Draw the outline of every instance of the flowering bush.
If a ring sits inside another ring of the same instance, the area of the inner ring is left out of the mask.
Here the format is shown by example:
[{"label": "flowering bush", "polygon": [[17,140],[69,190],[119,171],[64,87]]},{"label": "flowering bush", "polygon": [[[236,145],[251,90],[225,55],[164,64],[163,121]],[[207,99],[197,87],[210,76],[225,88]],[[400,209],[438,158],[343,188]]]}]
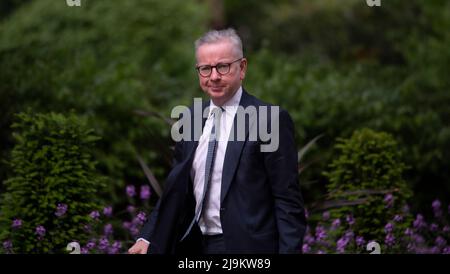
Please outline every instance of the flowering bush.
[{"label": "flowering bush", "polygon": [[140,230],[147,219],[147,215],[151,210],[149,203],[151,192],[150,186],[146,185],[141,186],[138,193],[134,185],[127,185],[124,193],[128,198],[129,204],[121,211],[115,212],[112,206],[107,206],[103,208],[102,212],[97,211],[93,211],[89,214],[91,221],[86,227],[86,231],[89,235],[89,240],[85,242],[80,242],[82,254],[111,254],[126,253],[128,249],[133,245]]},{"label": "flowering bush", "polygon": [[[407,221],[402,214],[397,215],[392,219],[383,221],[384,235],[378,239],[367,239],[363,236],[356,233],[352,230],[352,226],[357,220],[351,216],[340,218],[332,219],[329,211],[325,211],[319,216],[308,216],[309,224],[302,249],[304,253],[318,254],[335,253],[370,253],[366,249],[367,244],[372,241],[378,242],[381,246],[381,253],[443,253],[450,254],[450,206],[445,210],[440,201],[436,199],[432,205],[435,218],[427,222],[422,214],[418,213],[414,220]],[[110,206],[106,206],[100,211],[94,210],[87,215],[89,221],[85,226],[85,235],[89,235],[88,241],[79,241],[82,254],[109,254],[126,253],[128,248],[133,245],[140,230],[147,218],[146,212],[150,212],[149,201],[150,194],[148,186],[142,186],[138,195],[135,186],[129,184],[124,191],[130,201],[125,210],[117,212]],[[4,240],[2,246],[4,252],[9,253],[13,252],[13,245],[11,240]],[[22,220],[14,219],[11,224],[11,230],[21,229]],[[407,227],[397,235],[391,233],[399,224]],[[36,228],[37,235],[44,233],[43,228]],[[405,207],[405,214],[409,215],[409,208]]]},{"label": "flowering bush", "polygon": [[[450,254],[450,206],[444,211],[439,200],[435,200],[432,204],[433,212],[433,218],[426,222],[424,216],[418,212],[414,220],[406,221],[403,214],[395,215],[394,218],[383,221],[384,233],[380,238],[374,238],[368,239],[352,230],[352,225],[358,220],[349,217],[344,220],[338,219],[330,219],[330,213],[327,211],[323,212],[321,219],[312,226],[308,225],[302,249],[304,253],[324,254],[325,253],[369,253],[366,247],[368,243],[374,241],[380,244],[381,248],[381,253],[429,253],[434,254],[441,253]],[[398,234],[394,234],[395,229],[400,226],[405,227]],[[410,214],[407,207],[404,214]]]},{"label": "flowering bush", "polygon": [[[65,247],[71,242],[76,242],[80,244],[80,252],[83,254],[111,254],[126,253],[129,247],[134,243],[141,228],[147,219],[146,212],[150,212],[149,200],[151,196],[151,190],[149,186],[143,185],[140,187],[139,196],[134,185],[128,185],[125,190],[129,203],[124,210],[115,212],[112,206],[106,206],[101,210],[94,210],[82,217],[87,220],[84,224],[82,233],[77,237],[69,239],[61,244]],[[1,250],[5,253],[20,253],[25,251],[18,249],[10,238],[4,240]],[[13,234],[23,231],[23,221],[20,219],[13,219],[8,230]],[[59,204],[55,210],[55,215],[57,218],[66,215],[67,210],[70,206],[63,204]],[[37,226],[33,232],[37,238],[44,239],[47,233],[45,226]],[[66,253],[70,251],[59,249],[57,250],[52,250],[52,252]],[[47,253],[48,251],[38,251]]]},{"label": "flowering bush", "polygon": [[[385,228],[384,220],[392,220],[398,215],[407,222],[412,218],[404,207],[412,192],[402,177],[406,167],[402,160],[402,156],[399,151],[397,143],[391,135],[383,132],[378,132],[368,129],[363,129],[354,132],[350,139],[339,139],[335,147],[338,154],[330,166],[330,171],[324,173],[330,182],[327,187],[329,196],[328,207],[333,209],[329,211],[331,218],[345,220],[345,224],[357,234],[367,239],[378,239],[384,235],[387,228],[390,240],[405,228],[404,222]],[[345,243],[347,238],[343,238],[341,243]]]}]

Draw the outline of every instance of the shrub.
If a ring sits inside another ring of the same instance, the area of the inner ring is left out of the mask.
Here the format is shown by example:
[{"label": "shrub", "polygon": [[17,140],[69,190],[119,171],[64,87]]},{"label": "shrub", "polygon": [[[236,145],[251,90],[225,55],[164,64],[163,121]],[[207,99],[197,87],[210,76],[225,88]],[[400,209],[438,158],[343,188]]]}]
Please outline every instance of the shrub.
[{"label": "shrub", "polygon": [[[140,152],[143,159],[151,166],[155,176],[163,176],[170,163],[169,136],[170,128],[160,120],[136,115],[137,110],[152,111],[169,117],[171,107],[192,96],[198,89],[195,77],[193,40],[202,32],[206,15],[202,3],[183,1],[132,0],[116,2],[83,0],[81,8],[69,8],[65,1],[39,0],[23,5],[0,24],[0,106],[3,115],[0,121],[0,150],[4,156],[11,150],[10,129],[14,113],[22,111],[29,107],[35,112],[62,112],[71,108],[78,114],[88,117],[88,123],[101,137],[93,151],[99,165],[99,170],[112,179],[109,189],[112,194],[118,194],[125,181],[135,183],[145,178],[136,159],[136,151]],[[113,203],[120,204],[117,195],[112,195]],[[0,177],[6,173],[0,166]]]},{"label": "shrub", "polygon": [[[450,222],[450,206],[446,207],[442,204],[440,200],[435,199],[432,204],[433,217],[427,220],[424,216],[422,212],[417,213],[415,219],[405,218],[401,215],[395,215],[393,219],[387,220],[381,220],[385,230],[385,238],[375,240],[380,246],[380,254],[388,253],[437,254],[441,253],[446,254],[450,254]],[[311,216],[311,219],[321,220],[315,224],[311,224],[307,227],[307,231],[302,249],[304,253],[314,253],[318,254],[333,253],[361,253],[366,254],[372,252],[367,246],[371,241],[355,233],[348,224],[348,221],[354,222],[358,222],[357,218],[350,220],[348,217],[346,220],[338,219],[330,219],[331,216],[329,211],[325,211],[319,216]],[[405,213],[408,213],[408,207],[405,207]],[[394,230],[398,230],[396,234],[392,233]],[[403,228],[399,230],[399,226]],[[345,231],[342,227],[346,227]]]},{"label": "shrub", "polygon": [[[382,132],[378,132],[368,129],[363,129],[354,132],[350,139],[339,139],[335,147],[339,154],[329,166],[330,171],[323,173],[329,179],[328,191],[331,219],[346,220],[339,229],[346,229],[351,228],[354,234],[369,240],[382,241],[386,235],[385,220],[393,220],[396,215],[400,215],[406,221],[410,218],[408,213],[404,210],[407,200],[412,194],[402,176],[406,166],[402,161],[402,157],[397,144],[391,135]],[[398,224],[392,231],[388,228],[391,234],[402,233],[405,227]]]},{"label": "shrub", "polygon": [[18,253],[60,253],[68,243],[76,239],[81,240],[87,236],[83,226],[89,222],[89,212],[99,208],[98,194],[103,190],[105,178],[96,174],[96,162],[91,155],[95,143],[99,138],[94,135],[92,130],[86,127],[86,123],[73,114],[66,116],[54,113],[33,115],[22,113],[16,116],[20,119],[12,126],[15,130],[14,137],[16,144],[12,152],[9,164],[14,175],[4,182],[5,191],[2,196],[1,205],[1,238],[10,240],[12,244],[11,252]]},{"label": "shrub", "polygon": [[[415,194],[413,206],[417,212],[426,207],[435,197],[445,201],[450,195],[450,174],[447,170],[450,159],[450,107],[450,83],[446,67],[450,60],[450,32],[450,2],[442,0],[430,1],[413,0],[409,1],[394,0],[385,2],[382,9],[369,8],[359,0],[337,1],[287,1],[261,4],[251,1],[226,1],[230,23],[235,24],[255,54],[249,55],[249,68],[245,86],[267,101],[279,104],[289,110],[297,126],[299,144],[320,134],[325,134],[316,147],[309,155],[315,162],[302,176],[306,203],[317,200],[317,188],[324,192],[325,181],[319,175],[330,161],[333,142],[337,137],[349,137],[354,130],[364,127],[393,134],[401,145],[405,147],[407,155],[404,162],[412,168],[406,172],[405,177]],[[241,15],[250,9],[255,12],[250,17]],[[428,216],[432,212],[423,212]]]}]

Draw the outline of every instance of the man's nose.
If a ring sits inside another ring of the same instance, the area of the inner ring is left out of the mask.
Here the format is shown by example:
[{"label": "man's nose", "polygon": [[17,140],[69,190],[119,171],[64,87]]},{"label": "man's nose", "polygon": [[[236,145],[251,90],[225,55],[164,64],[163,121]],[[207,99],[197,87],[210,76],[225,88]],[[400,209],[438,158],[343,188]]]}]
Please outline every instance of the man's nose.
[{"label": "man's nose", "polygon": [[211,75],[210,74],[210,79],[214,81],[220,80],[221,76],[217,71],[217,68],[212,68]]}]

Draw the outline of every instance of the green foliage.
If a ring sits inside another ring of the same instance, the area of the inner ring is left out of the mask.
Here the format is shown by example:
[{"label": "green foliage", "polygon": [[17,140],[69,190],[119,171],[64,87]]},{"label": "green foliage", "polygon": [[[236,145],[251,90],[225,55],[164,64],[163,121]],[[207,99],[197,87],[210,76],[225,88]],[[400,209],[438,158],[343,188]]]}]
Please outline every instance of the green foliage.
[{"label": "green foliage", "polygon": [[0,21],[5,17],[12,13],[13,12],[22,5],[25,4],[31,0],[4,0],[0,2]]},{"label": "green foliage", "polygon": [[450,61],[450,31],[450,2],[443,0],[430,1],[414,0],[409,1],[397,0],[384,1],[381,8],[370,8],[361,0],[342,0],[338,1],[320,0],[314,1],[284,0],[262,4],[257,1],[233,1],[225,1],[228,24],[236,26],[243,37],[249,59],[246,87],[267,101],[277,103],[289,110],[295,121],[300,145],[320,134],[324,134],[318,145],[309,155],[314,164],[307,169],[302,178],[307,202],[314,202],[324,190],[325,181],[319,175],[329,161],[334,140],[338,137],[349,137],[354,130],[363,127],[368,127],[393,134],[409,156],[404,160],[412,168],[404,175],[416,194],[414,209],[424,208],[437,197],[445,201],[450,194],[450,175],[447,171],[450,158],[450,107],[450,79],[447,75],[447,68]]},{"label": "green foliage", "polygon": [[35,112],[65,112],[70,109],[88,118],[89,125],[102,137],[93,151],[99,163],[99,168],[104,174],[114,178],[111,188],[113,202],[117,203],[119,199],[114,192],[121,191],[125,181],[136,183],[145,180],[136,158],[136,150],[140,153],[157,177],[161,177],[170,165],[169,126],[158,119],[136,115],[136,110],[153,111],[167,117],[170,113],[169,107],[185,102],[197,91],[195,77],[193,40],[203,31],[204,9],[202,3],[194,2],[143,0],[115,1],[116,2],[84,0],[80,8],[69,8],[64,1],[40,0],[29,3],[1,23],[0,30],[0,105],[2,110],[1,127],[1,151],[5,157],[12,146],[10,127],[14,114],[29,107]]},{"label": "green foliage", "polygon": [[[61,253],[69,242],[76,240],[81,241],[86,240],[86,234],[83,227],[90,221],[89,213],[100,206],[98,196],[105,187],[105,178],[99,175],[96,170],[96,162],[92,155],[92,150],[99,139],[76,115],[71,114],[66,117],[60,114],[37,114],[33,115],[22,113],[16,116],[20,119],[12,126],[15,130],[14,137],[16,144],[12,152],[10,163],[13,176],[4,182],[5,188],[1,201],[1,238],[12,240],[14,253]],[[58,205],[67,205],[67,211],[58,217],[56,213]],[[36,235],[37,226],[43,226],[46,230],[45,235]],[[22,225],[18,228],[12,228],[13,220],[22,220]]]},{"label": "green foliage", "polygon": [[[290,112],[296,125],[299,146],[318,135],[325,134],[318,144],[307,156],[314,162],[304,173],[302,179],[307,202],[314,202],[324,190],[325,181],[319,175],[331,158],[331,150],[336,137],[349,137],[355,129],[367,127],[393,134],[396,138],[400,147],[404,148],[408,156],[405,161],[410,168],[404,176],[416,194],[414,209],[423,208],[437,197],[445,201],[450,193],[450,175],[447,171],[447,164],[450,159],[450,115],[448,106],[450,102],[450,83],[445,75],[445,67],[450,59],[449,51],[443,49],[450,45],[450,38],[438,38],[410,44],[408,51],[403,51],[408,64],[396,65],[383,65],[369,61],[354,63],[331,62],[318,55],[297,55],[287,56],[275,53],[269,49],[264,49],[249,57],[249,67],[246,88],[267,101],[279,104]],[[432,47],[434,51],[426,51],[426,47]],[[419,66],[422,62],[427,65]]]},{"label": "green foliage", "polygon": [[[350,139],[339,139],[335,147],[337,151],[336,159],[329,165],[330,171],[323,174],[330,180],[327,186],[329,198],[333,201],[335,208],[330,211],[332,217],[345,219],[347,215],[351,216],[357,221],[351,226],[356,235],[360,235],[367,239],[382,241],[385,234],[384,227],[386,220],[393,220],[395,215],[404,215],[403,208],[412,193],[402,177],[406,167],[402,160],[402,156],[398,149],[397,143],[390,134],[363,129],[353,133]],[[397,226],[398,233],[402,233],[405,227]]]}]

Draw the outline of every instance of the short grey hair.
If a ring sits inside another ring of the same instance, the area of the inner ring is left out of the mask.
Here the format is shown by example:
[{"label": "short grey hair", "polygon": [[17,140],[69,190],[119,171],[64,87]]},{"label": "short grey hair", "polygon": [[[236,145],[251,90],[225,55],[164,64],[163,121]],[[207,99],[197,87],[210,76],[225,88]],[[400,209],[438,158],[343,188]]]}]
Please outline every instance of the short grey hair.
[{"label": "short grey hair", "polygon": [[206,33],[195,41],[195,53],[197,53],[199,47],[205,44],[211,44],[219,42],[226,40],[232,43],[235,52],[238,58],[243,58],[243,48],[241,39],[237,33],[232,27],[227,29],[219,30],[211,30]]}]

